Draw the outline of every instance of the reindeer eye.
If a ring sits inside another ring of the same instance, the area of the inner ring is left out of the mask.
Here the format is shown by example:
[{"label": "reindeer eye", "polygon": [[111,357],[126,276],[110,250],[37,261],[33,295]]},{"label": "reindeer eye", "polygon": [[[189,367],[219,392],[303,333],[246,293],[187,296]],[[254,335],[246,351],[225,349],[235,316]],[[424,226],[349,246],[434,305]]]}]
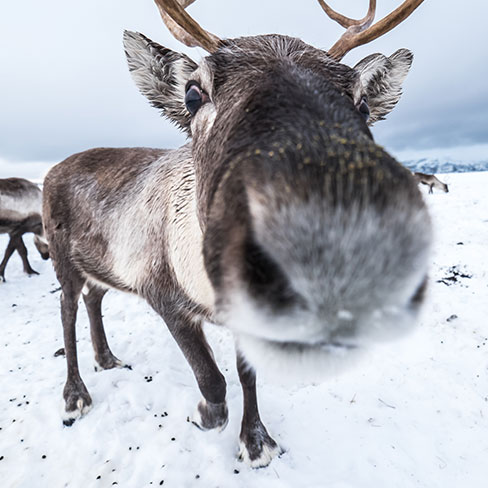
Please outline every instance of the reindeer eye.
[{"label": "reindeer eye", "polygon": [[368,121],[370,114],[370,112],[366,97],[364,96],[363,96],[358,106],[358,110],[364,118],[366,122],[367,121]]},{"label": "reindeer eye", "polygon": [[187,109],[193,117],[204,102],[208,101],[208,95],[203,91],[198,83],[194,81],[189,81],[186,86],[185,103]]}]

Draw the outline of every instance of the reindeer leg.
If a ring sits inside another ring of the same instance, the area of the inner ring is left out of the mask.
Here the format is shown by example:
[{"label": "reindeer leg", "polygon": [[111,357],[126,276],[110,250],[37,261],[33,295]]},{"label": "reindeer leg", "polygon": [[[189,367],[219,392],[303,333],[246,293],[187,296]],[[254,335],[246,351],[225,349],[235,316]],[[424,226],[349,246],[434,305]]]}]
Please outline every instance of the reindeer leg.
[{"label": "reindeer leg", "polygon": [[21,235],[19,235],[16,241],[17,245],[16,244],[16,248],[22,260],[24,272],[28,274],[29,275],[39,275],[39,273],[32,268],[28,260],[27,255],[28,254],[27,249],[24,243]]},{"label": "reindeer leg", "polygon": [[102,319],[101,306],[103,298],[108,290],[91,283],[85,285],[87,292],[83,288],[83,298],[87,311],[90,323],[90,330],[93,348],[94,348],[96,365],[94,370],[98,371],[106,369],[111,369],[116,367],[120,368],[125,367],[132,369],[114,356],[109,347],[105,333]]},{"label": "reindeer leg", "polygon": [[202,321],[190,317],[186,314],[181,312],[170,314],[166,313],[164,318],[172,335],[175,339],[191,367],[193,371],[200,390],[204,398],[200,401],[192,420],[195,425],[203,430],[217,429],[222,430],[226,427],[228,420],[228,411],[225,398],[226,392],[226,385],[225,378],[219,370],[215,362],[212,351],[206,340],[202,328]]},{"label": "reindeer leg", "polygon": [[80,293],[85,281],[83,277],[75,270],[73,266],[62,266],[61,271],[59,263],[55,261],[55,265],[58,278],[62,288],[61,303],[61,316],[63,328],[65,351],[67,363],[67,380],[63,391],[63,395],[65,402],[65,413],[63,419],[63,424],[68,426],[72,425],[75,420],[87,412],[91,408],[92,401],[87,389],[81,378],[79,371],[77,357],[76,334],[76,318]]},{"label": "reindeer leg", "polygon": [[16,243],[16,238],[10,234],[10,238],[2,261],[0,264],[0,281],[6,281],[4,275],[6,266],[11,256],[15,250],[17,246]]},{"label": "reindeer leg", "polygon": [[240,449],[239,458],[254,468],[258,468],[267,466],[275,456],[280,454],[281,450],[275,441],[271,438],[262,422],[258,411],[256,385],[256,376],[255,371],[245,360],[242,354],[236,346],[237,363],[237,367],[243,393],[244,406],[240,437]]}]

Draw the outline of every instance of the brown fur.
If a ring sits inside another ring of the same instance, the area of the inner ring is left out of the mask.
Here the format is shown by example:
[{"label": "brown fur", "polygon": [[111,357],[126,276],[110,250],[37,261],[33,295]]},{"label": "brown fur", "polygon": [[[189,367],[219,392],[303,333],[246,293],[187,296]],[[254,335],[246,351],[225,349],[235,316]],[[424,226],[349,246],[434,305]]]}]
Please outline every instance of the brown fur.
[{"label": "brown fur", "polygon": [[[389,58],[377,54],[355,70],[332,60],[325,53],[296,39],[276,35],[226,40],[225,45],[198,65],[136,33],[125,33],[125,45],[131,71],[139,88],[164,114],[193,136],[190,142],[177,150],[135,149],[95,149],[71,156],[51,170],[46,178],[43,212],[54,265],[63,290],[61,308],[68,372],[64,393],[67,425],[88,410],[92,401],[78,371],[75,326],[78,301],[83,287],[97,363],[104,369],[124,365],[109,350],[103,329],[100,305],[107,286],[140,295],[161,315],[192,368],[204,398],[199,404],[194,422],[203,429],[223,428],[227,423],[226,386],[201,329],[204,318],[235,327],[238,369],[244,395],[244,410],[241,433],[242,456],[254,467],[267,465],[280,450],[260,420],[257,404],[255,371],[241,345],[251,337],[281,357],[290,357],[293,369],[296,350],[304,356],[341,343],[343,333],[351,336],[364,332],[373,309],[401,301],[401,307],[416,308],[421,300],[418,290],[424,283],[425,250],[428,246],[430,222],[412,175],[376,144],[358,107],[368,90],[371,94],[370,108],[372,120],[382,118],[399,100],[401,84],[411,63],[411,53],[402,49]],[[192,118],[185,108],[185,86],[188,80],[199,83],[208,100]],[[238,308],[242,296],[253,312],[267,314],[265,323],[250,322],[240,331]],[[336,318],[342,307],[353,310],[358,322],[343,327]],[[306,314],[307,327],[293,326],[295,314]],[[369,80],[380,86],[373,90]]]}]

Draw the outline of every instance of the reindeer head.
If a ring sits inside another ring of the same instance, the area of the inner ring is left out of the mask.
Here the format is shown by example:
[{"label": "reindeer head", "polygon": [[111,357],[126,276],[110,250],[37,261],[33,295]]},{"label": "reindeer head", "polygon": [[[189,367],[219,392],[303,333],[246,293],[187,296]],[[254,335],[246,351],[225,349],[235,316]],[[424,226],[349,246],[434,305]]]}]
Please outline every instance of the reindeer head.
[{"label": "reindeer head", "polygon": [[[221,40],[193,25],[177,1],[157,1],[166,23],[187,45],[203,45],[210,53],[198,65],[186,56],[169,50],[136,33],[126,32],[124,38],[130,70],[139,88],[149,101],[191,136],[199,217],[204,236],[203,252],[206,269],[216,293],[216,312],[232,329],[250,361],[279,367],[291,359],[306,370],[322,370],[321,363],[329,365],[330,359],[358,349],[372,337],[402,331],[401,321],[417,308],[425,279],[426,254],[430,236],[430,223],[421,197],[410,173],[374,143],[367,125],[384,118],[400,99],[401,85],[412,63],[412,54],[404,48],[387,57],[380,54],[369,55],[352,68],[339,62],[345,52],[362,42],[360,37],[383,21],[369,28],[374,16],[375,0],[371,0],[368,15],[360,21],[344,18],[320,2],[327,13],[349,29],[344,37],[328,52],[313,47],[300,40],[277,34]],[[414,1],[403,4],[410,9]]]},{"label": "reindeer head", "polygon": [[36,248],[44,261],[50,258],[49,251],[49,246],[45,234],[42,221],[39,220],[32,228],[32,233],[33,231],[34,236],[33,240]]},{"label": "reindeer head", "polygon": [[49,259],[50,255],[49,254],[49,246],[46,240],[43,231],[42,234],[35,234],[34,237],[34,242],[35,246],[37,249],[43,260],[45,260]]}]

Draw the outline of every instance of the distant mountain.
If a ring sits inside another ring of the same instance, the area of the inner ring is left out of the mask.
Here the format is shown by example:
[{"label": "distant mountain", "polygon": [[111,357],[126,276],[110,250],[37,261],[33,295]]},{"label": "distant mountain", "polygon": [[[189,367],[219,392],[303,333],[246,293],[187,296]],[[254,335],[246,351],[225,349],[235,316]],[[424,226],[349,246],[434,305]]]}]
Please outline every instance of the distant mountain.
[{"label": "distant mountain", "polygon": [[404,160],[400,162],[412,171],[430,174],[439,173],[456,173],[471,172],[488,171],[488,158],[480,160],[470,161],[462,161],[453,159],[433,158],[423,158],[415,160]]}]

